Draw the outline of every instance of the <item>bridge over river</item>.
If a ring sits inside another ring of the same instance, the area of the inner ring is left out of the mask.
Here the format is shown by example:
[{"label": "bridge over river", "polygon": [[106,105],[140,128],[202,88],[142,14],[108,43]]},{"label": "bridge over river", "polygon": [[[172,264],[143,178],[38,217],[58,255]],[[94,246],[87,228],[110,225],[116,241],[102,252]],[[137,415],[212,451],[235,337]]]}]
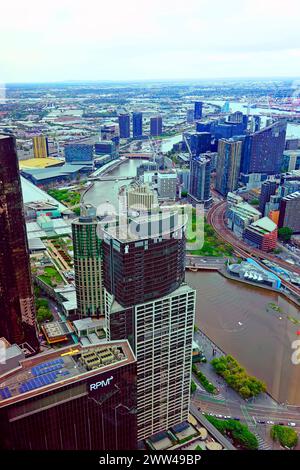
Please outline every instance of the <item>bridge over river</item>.
[{"label": "bridge over river", "polygon": [[98,175],[100,176],[96,176],[88,178],[90,182],[91,181],[121,181],[132,180],[135,178],[132,176],[124,176],[102,175],[104,176]]}]

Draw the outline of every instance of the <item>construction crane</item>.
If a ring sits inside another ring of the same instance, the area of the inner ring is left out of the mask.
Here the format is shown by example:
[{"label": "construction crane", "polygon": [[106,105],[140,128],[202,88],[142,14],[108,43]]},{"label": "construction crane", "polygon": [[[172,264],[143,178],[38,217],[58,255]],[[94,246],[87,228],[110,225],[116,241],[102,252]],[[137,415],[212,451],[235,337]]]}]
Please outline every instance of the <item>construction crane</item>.
[{"label": "construction crane", "polygon": [[157,161],[158,153],[156,147],[153,142],[150,135],[149,134],[148,139],[150,145],[150,149],[153,155],[153,163],[156,163]]},{"label": "construction crane", "polygon": [[192,152],[189,144],[188,139],[187,139],[185,134],[183,134],[183,138],[189,153],[190,157],[191,159],[192,157]]}]

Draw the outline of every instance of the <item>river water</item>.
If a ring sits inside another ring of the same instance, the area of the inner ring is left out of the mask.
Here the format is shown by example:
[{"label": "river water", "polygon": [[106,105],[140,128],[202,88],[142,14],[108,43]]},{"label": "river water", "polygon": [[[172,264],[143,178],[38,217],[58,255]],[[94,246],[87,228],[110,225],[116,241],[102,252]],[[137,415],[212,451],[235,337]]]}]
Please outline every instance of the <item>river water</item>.
[{"label": "river water", "polygon": [[[186,276],[187,283],[197,291],[196,317],[196,323],[203,332],[225,352],[231,354],[246,368],[248,372],[264,381],[270,394],[281,403],[285,402],[300,405],[300,365],[293,365],[291,358],[293,350],[291,346],[293,341],[300,339],[296,334],[300,327],[294,324],[288,319],[288,315],[300,320],[300,313],[295,305],[275,292],[250,286],[234,281],[229,280],[215,272],[202,272],[192,273],[188,272]],[[281,313],[274,311],[269,303],[274,303],[283,309]]]},{"label": "river water", "polygon": [[[196,322],[200,329],[225,352],[233,355],[252,374],[265,381],[269,392],[277,401],[300,405],[300,365],[293,365],[291,358],[293,352],[292,342],[300,338],[296,333],[300,329],[300,325],[293,324],[287,317],[289,315],[300,320],[300,313],[296,306],[275,292],[250,286],[226,279],[218,273],[210,272],[186,273],[187,283],[197,290]],[[97,206],[105,202],[116,205],[119,188],[124,184],[128,185],[130,180],[120,181],[98,181],[86,194],[83,200]],[[126,160],[109,174],[116,177],[127,176],[135,177],[137,168],[144,160]],[[277,313],[269,306],[271,302],[282,308],[282,314]]]},{"label": "river water", "polygon": [[[111,204],[117,208],[118,200],[118,196],[119,190],[122,186],[131,184],[132,180],[120,180],[118,181],[96,181],[91,189],[85,194],[84,198],[84,202],[92,204],[96,207],[106,202]],[[136,159],[129,159],[131,160],[126,160],[120,165],[108,173],[107,176],[117,177],[130,177],[135,178],[136,176],[137,167],[143,163],[147,162],[146,160]]]}]

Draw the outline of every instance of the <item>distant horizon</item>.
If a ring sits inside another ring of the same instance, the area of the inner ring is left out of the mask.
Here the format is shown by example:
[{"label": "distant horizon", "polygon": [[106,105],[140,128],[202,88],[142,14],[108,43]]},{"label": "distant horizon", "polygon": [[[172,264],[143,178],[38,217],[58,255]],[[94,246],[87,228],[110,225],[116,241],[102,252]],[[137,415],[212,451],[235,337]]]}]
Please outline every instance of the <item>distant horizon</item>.
[{"label": "distant horizon", "polygon": [[67,84],[106,83],[133,83],[137,82],[141,83],[162,82],[199,82],[222,81],[249,81],[253,80],[264,81],[273,80],[271,81],[282,80],[286,81],[293,80],[300,80],[300,75],[296,76],[291,76],[279,75],[277,76],[239,76],[194,78],[153,78],[145,79],[141,78],[119,79],[55,79],[47,81],[8,81],[1,84],[5,86],[10,85],[19,85],[62,84]]}]

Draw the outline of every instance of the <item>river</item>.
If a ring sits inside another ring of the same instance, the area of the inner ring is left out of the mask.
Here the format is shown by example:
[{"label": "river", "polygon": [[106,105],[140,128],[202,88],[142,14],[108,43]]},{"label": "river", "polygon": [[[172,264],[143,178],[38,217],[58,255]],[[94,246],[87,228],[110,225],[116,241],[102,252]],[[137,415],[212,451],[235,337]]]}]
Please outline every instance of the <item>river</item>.
[{"label": "river", "polygon": [[[275,292],[249,286],[229,280],[216,273],[199,272],[187,274],[186,278],[188,283],[197,290],[196,324],[223,350],[233,355],[252,374],[265,381],[269,392],[277,401],[300,405],[300,365],[293,365],[291,358],[293,351],[291,345],[297,338],[296,332],[300,329],[300,325],[295,325],[286,317],[289,315],[300,320],[300,313],[296,306]],[[130,180],[124,181],[97,181],[85,195],[84,200],[96,206],[106,201],[116,206],[119,188],[125,184],[129,184]],[[109,174],[116,177],[125,176],[136,177],[136,169],[144,160],[127,160],[114,170]],[[279,314],[267,305],[271,303],[279,305],[284,313]]]},{"label": "river", "polygon": [[[290,138],[294,137],[295,138],[300,138],[300,125],[288,123],[287,128],[287,137]],[[244,108],[245,103],[235,102],[229,102],[231,112],[240,111],[247,115],[247,104]],[[270,112],[267,108],[262,108],[256,107],[258,108],[249,108],[250,115],[258,115]],[[219,106],[223,106],[226,101],[221,101],[209,100],[208,102]],[[288,112],[271,109],[271,114],[287,114],[291,114]],[[267,117],[262,115],[262,123],[265,124]],[[299,116],[300,118],[300,113]]]},{"label": "river", "polygon": [[[227,279],[215,272],[202,272],[192,273],[188,272],[186,276],[187,283],[197,290],[196,323],[203,332],[225,352],[231,354],[246,368],[248,372],[264,381],[270,394],[281,403],[285,402],[300,405],[300,365],[294,365],[291,360],[293,350],[291,346],[292,342],[298,339],[296,332],[300,329],[300,325],[295,325],[286,317],[289,315],[300,320],[300,313],[296,306],[275,292],[250,286]],[[282,309],[282,313],[275,312],[270,306],[270,302],[276,304]]]},{"label": "river", "polygon": [[[123,180],[117,181],[96,181],[92,187],[87,192],[84,197],[84,202],[92,204],[96,207],[103,203],[108,202],[116,207],[118,203],[118,196],[119,190],[122,186],[131,184],[132,180]],[[126,160],[117,167],[107,174],[108,175],[116,178],[125,176],[128,177],[132,176],[132,179],[136,177],[137,167],[143,163],[149,162],[147,161],[149,160],[133,159]]]}]

